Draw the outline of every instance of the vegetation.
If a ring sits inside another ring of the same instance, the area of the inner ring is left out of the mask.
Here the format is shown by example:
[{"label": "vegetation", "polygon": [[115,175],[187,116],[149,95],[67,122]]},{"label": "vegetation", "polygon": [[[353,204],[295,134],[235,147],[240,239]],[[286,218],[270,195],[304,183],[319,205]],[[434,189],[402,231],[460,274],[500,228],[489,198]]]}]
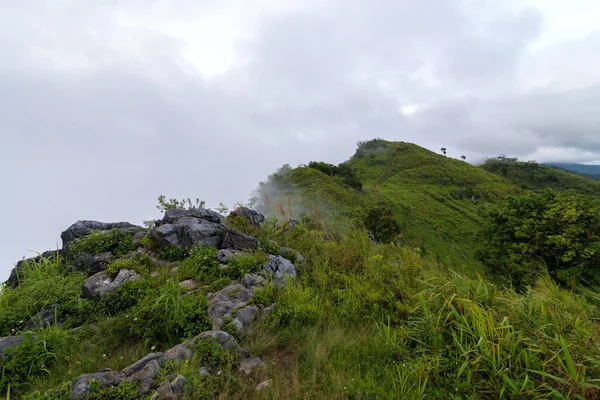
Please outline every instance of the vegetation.
[{"label": "vegetation", "polygon": [[342,163],[337,166],[323,162],[313,162],[308,163],[308,167],[316,169],[330,176],[336,176],[341,178],[342,182],[353,188],[357,190],[362,190],[362,184],[358,178],[355,171],[350,168],[348,164]]},{"label": "vegetation", "polygon": [[515,158],[511,158],[504,156],[488,159],[481,167],[485,170],[507,179],[516,185],[524,189],[536,191],[542,191],[547,188],[551,188],[558,191],[567,190],[574,190],[578,193],[591,196],[600,197],[600,183],[582,176],[555,168],[533,162],[527,162],[519,161]]},{"label": "vegetation", "polygon": [[478,255],[486,265],[490,273],[509,278],[515,287],[522,289],[524,285],[534,283],[541,272],[547,270],[550,275],[559,282],[573,288],[579,283],[595,286],[600,285],[600,206],[600,202],[596,199],[584,197],[573,192],[556,192],[550,188],[540,194],[531,193],[523,196],[511,198],[506,203],[491,209],[481,234],[481,248]]},{"label": "vegetation", "polygon": [[[270,307],[270,313],[240,339],[240,344],[266,363],[248,375],[238,371],[238,356],[207,340],[198,340],[191,359],[165,364],[155,382],[156,386],[180,373],[186,378],[182,399],[312,398],[317,399],[562,399],[591,399],[600,397],[600,316],[597,275],[600,253],[598,200],[576,183],[574,192],[550,190],[531,192],[501,176],[414,145],[377,140],[360,142],[355,155],[343,165],[352,170],[364,189],[355,191],[329,164],[318,163],[318,167],[281,168],[260,185],[256,197],[259,208],[271,216],[258,227],[237,217],[226,223],[258,238],[262,247],[254,253],[238,254],[222,269],[213,248],[196,247],[187,252],[153,244],[149,237],[141,241],[147,255],[134,251],[126,235],[107,236],[95,233],[76,242],[72,251],[96,253],[110,250],[118,258],[106,268],[113,274],[124,268],[137,270],[145,280],[129,282],[101,299],[87,300],[78,297],[84,276],[70,271],[70,260],[44,259],[23,267],[21,284],[15,289],[3,288],[0,294],[0,328],[3,336],[17,333],[31,316],[51,305],[58,305],[64,323],[23,334],[23,344],[7,351],[1,361],[0,396],[18,399],[68,399],[70,381],[78,375],[108,368],[120,370],[153,351],[162,351],[209,328],[206,294],[261,268],[269,254],[282,254],[296,262],[298,277],[281,287],[268,283],[256,292],[250,303]],[[128,384],[94,392],[92,399],[136,399],[138,387]],[[187,293],[179,284],[192,278],[200,287]],[[255,387],[269,378],[271,385],[259,391]],[[224,329],[236,333],[230,319]],[[379,243],[372,243],[368,231],[374,234]],[[535,191],[545,185],[537,181]],[[295,249],[287,253],[280,246]]]}]

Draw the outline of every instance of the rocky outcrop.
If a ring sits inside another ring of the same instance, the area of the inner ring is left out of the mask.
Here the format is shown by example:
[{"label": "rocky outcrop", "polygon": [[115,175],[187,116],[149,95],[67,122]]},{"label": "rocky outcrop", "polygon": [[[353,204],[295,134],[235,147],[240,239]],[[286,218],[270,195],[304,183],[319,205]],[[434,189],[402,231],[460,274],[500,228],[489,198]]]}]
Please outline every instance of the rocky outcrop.
[{"label": "rocky outcrop", "polygon": [[[239,356],[240,363],[239,370],[248,373],[254,368],[262,364],[261,360],[253,355],[247,350],[241,347],[233,337],[225,332],[219,331],[207,331],[163,353],[151,353],[129,366],[120,371],[113,371],[108,368],[95,373],[80,375],[72,381],[71,398],[80,399],[87,397],[91,392],[91,383],[102,389],[118,385],[122,382],[132,382],[139,385],[138,395],[144,395],[150,393],[155,380],[163,365],[168,361],[184,361],[192,357],[194,348],[199,339],[209,340],[215,343],[225,350],[236,352]],[[158,390],[150,397],[157,399],[162,395],[171,393],[175,394],[181,391],[185,383],[185,377],[178,376],[170,382],[160,384]]]},{"label": "rocky outcrop", "polygon": [[34,316],[28,321],[24,324],[24,330],[32,330],[38,328],[42,328],[48,326],[60,325],[63,321],[59,314],[60,309],[60,305],[55,304],[44,309]]},{"label": "rocky outcrop", "polygon": [[272,277],[273,285],[277,287],[285,287],[286,279],[292,278],[296,278],[296,271],[294,265],[288,260],[280,256],[269,255],[269,261],[264,264],[262,270],[266,273],[267,277]]},{"label": "rocky outcrop", "polygon": [[257,239],[239,232],[220,223],[220,215],[210,210],[200,208],[191,210],[175,209],[167,210],[163,219],[156,222],[156,227],[151,230],[150,236],[153,241],[159,245],[172,245],[188,252],[192,247],[200,245],[205,246],[213,246],[219,249],[230,249],[246,251],[259,249],[260,245]]},{"label": "rocky outcrop", "polygon": [[71,243],[78,239],[89,235],[94,231],[111,231],[116,229],[134,233],[135,232],[145,230],[143,227],[134,225],[128,222],[113,222],[109,223],[87,220],[79,220],[68,228],[60,235],[63,243],[63,249],[67,247]]},{"label": "rocky outcrop", "polygon": [[104,271],[107,265],[111,262],[117,258],[110,252],[104,252],[94,256],[88,253],[80,253],[76,258],[73,265],[73,270],[81,272],[85,272],[87,276],[91,276],[99,272]]},{"label": "rocky outcrop", "polygon": [[85,280],[82,286],[82,297],[89,299],[99,298],[119,288],[124,282],[142,279],[142,277],[132,270],[125,269],[121,269],[115,278],[112,278],[110,274],[105,270],[93,275]]},{"label": "rocky outcrop", "polygon": [[252,224],[258,226],[265,221],[265,215],[261,214],[254,210],[242,206],[237,208],[229,214],[228,218],[232,219],[239,218],[244,218],[248,220]]}]

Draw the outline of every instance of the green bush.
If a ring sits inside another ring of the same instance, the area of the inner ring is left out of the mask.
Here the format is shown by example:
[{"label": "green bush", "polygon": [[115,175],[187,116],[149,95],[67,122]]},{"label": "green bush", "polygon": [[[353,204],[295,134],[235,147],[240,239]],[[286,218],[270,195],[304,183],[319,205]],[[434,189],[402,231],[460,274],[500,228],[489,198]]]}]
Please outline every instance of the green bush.
[{"label": "green bush", "polygon": [[117,257],[121,257],[129,253],[134,250],[136,246],[133,244],[132,235],[133,233],[116,229],[106,232],[96,231],[85,237],[81,238],[69,245],[69,253],[74,256],[80,253],[88,253],[94,255],[104,252],[111,252]]},{"label": "green bush", "polygon": [[177,281],[169,279],[157,290],[151,291],[132,308],[130,314],[132,318],[130,330],[132,334],[140,337],[150,343],[174,344],[182,338],[188,338],[209,329],[212,324],[206,312],[208,305],[206,298],[201,295],[182,295]]},{"label": "green bush", "polygon": [[189,256],[180,263],[177,267],[177,276],[179,280],[193,279],[201,283],[209,283],[221,276],[220,264],[216,256],[216,248],[212,247],[196,246],[190,250]]},{"label": "green bush", "polygon": [[240,279],[247,273],[252,273],[257,272],[268,259],[266,254],[261,252],[255,252],[242,255],[235,254],[227,264],[226,275],[232,279]]},{"label": "green bush", "polygon": [[362,190],[362,184],[357,176],[356,171],[351,168],[348,164],[342,163],[336,166],[328,163],[322,162],[316,162],[312,161],[314,162],[309,162],[308,167],[318,170],[330,176],[336,176],[340,178],[342,182],[354,189],[358,190]]},{"label": "green bush", "polygon": [[11,349],[6,349],[0,377],[0,394],[5,395],[9,385],[13,397],[24,392],[31,380],[40,375],[49,374],[51,366],[59,360],[55,352],[63,350],[67,344],[67,332],[58,328],[46,328],[35,334],[28,332],[23,335],[23,343],[16,347]]},{"label": "green bush", "polygon": [[154,266],[154,264],[151,259],[147,256],[141,253],[135,253],[133,257],[117,259],[106,266],[106,270],[114,276],[118,274],[121,269],[128,269],[133,270],[138,273],[142,275],[148,275],[150,271]]},{"label": "green bush", "polygon": [[178,261],[183,260],[188,257],[188,253],[171,244],[166,244],[168,245],[155,246],[153,250],[154,250],[159,257],[168,261]]},{"label": "green bush", "polygon": [[373,233],[377,241],[385,243],[392,241],[397,237],[400,232],[393,210],[387,203],[380,201],[379,203],[367,209],[364,219],[364,224],[366,228]]},{"label": "green bush", "polygon": [[[139,387],[136,383],[130,382],[122,382],[117,386],[109,387],[105,389],[101,390],[98,389],[93,391],[86,399],[93,400],[129,400],[138,399],[138,395]],[[94,383],[90,384],[93,388]]]},{"label": "green bush", "polygon": [[507,277],[517,289],[522,289],[528,284],[532,284],[544,269],[558,282],[573,287],[579,284],[594,286],[600,285],[600,210],[597,199],[588,198],[571,192],[558,192],[548,189],[541,194],[530,193],[519,197],[511,197],[506,204],[490,209],[479,237],[481,244],[477,254],[487,267],[488,271],[496,276]]}]

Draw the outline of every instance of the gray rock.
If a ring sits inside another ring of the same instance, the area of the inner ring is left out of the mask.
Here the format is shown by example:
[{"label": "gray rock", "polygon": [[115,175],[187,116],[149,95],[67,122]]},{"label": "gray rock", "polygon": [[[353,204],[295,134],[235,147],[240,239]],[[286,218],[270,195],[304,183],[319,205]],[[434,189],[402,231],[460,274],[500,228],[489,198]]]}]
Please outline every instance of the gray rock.
[{"label": "gray rock", "polygon": [[154,394],[151,396],[151,400],[175,400],[176,396],[172,389],[170,382],[164,380]]},{"label": "gray rock", "polygon": [[195,280],[189,279],[190,280],[185,280],[180,282],[179,285],[182,290],[184,290],[188,291],[196,289],[199,285],[198,284]]},{"label": "gray rock", "polygon": [[228,218],[237,218],[239,217],[247,219],[249,221],[254,225],[258,226],[265,221],[265,215],[261,214],[254,210],[242,206],[237,208],[229,214]]},{"label": "gray rock", "polygon": [[128,376],[140,371],[151,361],[160,360],[164,357],[164,353],[159,352],[157,353],[150,353],[139,360],[135,363],[123,369],[122,371],[124,375]]},{"label": "gray rock", "polygon": [[24,339],[20,336],[7,336],[9,337],[4,337],[0,338],[0,360],[2,360],[6,349],[11,349],[18,346],[18,345],[22,344],[23,340]]},{"label": "gray rock", "polygon": [[76,271],[85,272],[88,277],[97,273],[105,270],[106,266],[117,258],[110,252],[104,252],[93,256],[88,253],[80,253],[75,260],[73,266]]},{"label": "gray rock", "polygon": [[199,373],[200,376],[206,376],[210,374],[209,370],[205,367],[201,367]]},{"label": "gray rock", "polygon": [[239,370],[249,374],[255,367],[263,365],[262,361],[257,357],[253,355],[247,350],[239,346],[234,337],[225,332],[212,330],[214,331],[203,332],[198,336],[207,340],[211,340],[218,344],[223,350],[237,352],[240,356],[240,365]]},{"label": "gray rock", "polygon": [[260,246],[260,242],[255,238],[237,231],[229,227],[223,226],[223,237],[221,245],[221,248],[228,248],[238,250],[246,251],[250,251],[257,250]]},{"label": "gray rock", "polygon": [[262,269],[266,274],[267,276],[272,278],[273,285],[277,287],[285,287],[285,283],[287,279],[294,278],[296,277],[296,271],[294,265],[288,260],[280,256],[269,255],[269,260],[264,264]]},{"label": "gray rock", "polygon": [[179,393],[183,392],[184,387],[186,383],[186,380],[184,376],[180,374],[179,373],[175,379],[171,381],[171,387],[174,393]]},{"label": "gray rock", "polygon": [[104,389],[113,386],[117,386],[122,381],[124,376],[122,373],[108,370],[108,371],[105,370],[101,372],[80,375],[72,381],[71,398],[76,399],[81,399],[87,397],[91,392],[91,387],[90,383],[92,380],[96,381],[100,389]]},{"label": "gray rock", "polygon": [[252,298],[253,292],[241,284],[232,284],[215,293],[209,294],[207,297],[209,305],[207,312],[213,323],[213,327],[218,330],[223,324],[223,317],[232,318],[234,311],[246,306],[248,301]]},{"label": "gray rock", "polygon": [[237,250],[231,249],[222,249],[217,251],[216,256],[219,262],[226,264],[235,256],[239,254],[247,254],[245,253]]},{"label": "gray rock", "polygon": [[142,395],[149,392],[157,375],[161,368],[159,363],[156,359],[148,362],[146,364],[142,369],[130,375],[123,379],[124,382],[133,382],[139,385],[138,395]]},{"label": "gray rock", "polygon": [[287,259],[293,258],[294,254],[295,255],[297,262],[300,264],[304,263],[305,259],[302,255],[293,249],[286,247],[280,247],[279,254],[283,257]]},{"label": "gray rock", "polygon": [[85,280],[82,286],[82,297],[89,299],[103,297],[104,295],[117,289],[125,282],[129,281],[143,279],[134,270],[123,269],[118,272],[117,276],[113,279],[107,271],[103,271],[93,275]]},{"label": "gray rock", "polygon": [[218,223],[221,221],[222,217],[217,213],[209,209],[201,208],[196,208],[194,209],[172,209],[166,210],[163,220],[156,223],[159,224],[171,224],[176,222],[184,218],[194,218],[202,220],[206,220],[211,222]]},{"label": "gray rock", "polygon": [[180,344],[175,346],[164,353],[164,359],[172,361],[184,361],[192,357],[193,353],[193,348],[196,342],[196,339],[192,339]]},{"label": "gray rock", "polygon": [[264,390],[265,389],[271,386],[272,382],[272,379],[268,379],[268,380],[262,382],[257,385],[255,389],[258,391]]},{"label": "gray rock", "polygon": [[242,279],[242,284],[248,289],[252,289],[256,287],[262,287],[266,283],[266,279],[263,277],[257,274],[245,274],[243,278]]},{"label": "gray rock", "polygon": [[56,322],[56,326],[62,324],[63,320],[58,316],[60,308],[61,307],[57,304],[50,306],[41,311],[25,323],[24,330],[30,330],[38,328],[42,328],[48,326],[54,326]]},{"label": "gray rock", "polygon": [[61,235],[63,244],[63,248],[77,239],[87,236],[94,231],[98,230],[101,231],[110,231],[115,229],[124,230],[132,232],[145,230],[145,228],[126,222],[120,222],[106,223],[97,221],[83,220],[79,220],[64,231]]},{"label": "gray rock", "polygon": [[258,318],[260,315],[260,310],[257,306],[253,305],[249,305],[242,308],[237,311],[236,316],[233,322],[236,326],[239,333],[243,336],[247,333],[247,331]]},{"label": "gray rock", "polygon": [[262,367],[264,365],[261,359],[255,356],[251,355],[249,357],[245,358],[243,358],[240,362],[239,370],[244,373],[249,374],[256,368],[258,367]]}]

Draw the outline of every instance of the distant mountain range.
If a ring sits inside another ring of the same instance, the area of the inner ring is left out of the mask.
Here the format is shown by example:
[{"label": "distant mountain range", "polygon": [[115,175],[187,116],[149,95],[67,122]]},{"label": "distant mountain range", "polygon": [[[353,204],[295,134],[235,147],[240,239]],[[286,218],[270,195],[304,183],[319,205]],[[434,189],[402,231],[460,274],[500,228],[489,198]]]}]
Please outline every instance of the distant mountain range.
[{"label": "distant mountain range", "polygon": [[561,169],[589,178],[600,181],[600,165],[590,165],[571,163],[545,163],[545,165]]}]

